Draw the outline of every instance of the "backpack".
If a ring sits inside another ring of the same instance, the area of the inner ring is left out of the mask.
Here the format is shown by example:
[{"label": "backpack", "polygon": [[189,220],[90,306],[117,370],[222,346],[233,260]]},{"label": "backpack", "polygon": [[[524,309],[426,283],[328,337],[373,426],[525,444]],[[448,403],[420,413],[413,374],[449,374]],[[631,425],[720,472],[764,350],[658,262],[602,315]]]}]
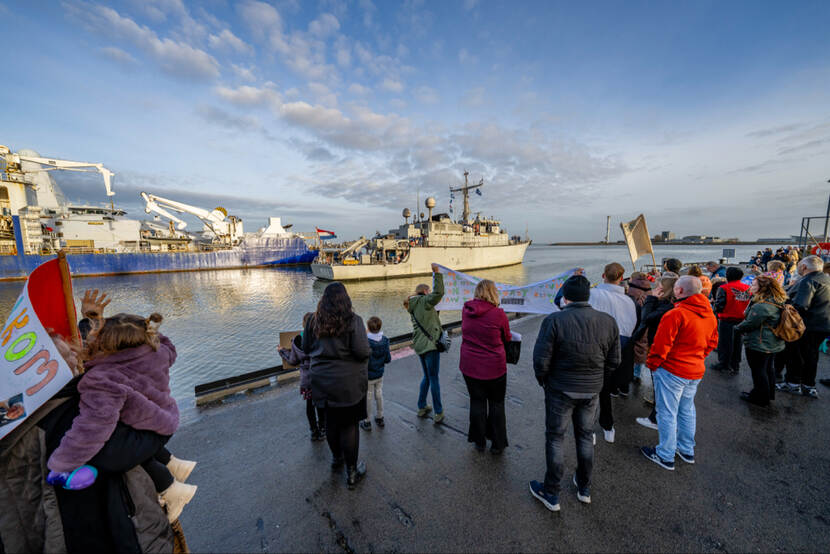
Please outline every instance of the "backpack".
[{"label": "backpack", "polygon": [[773,334],[786,342],[794,342],[801,338],[805,331],[806,327],[801,316],[793,305],[787,304],[783,306],[779,323],[776,327],[772,329]]}]

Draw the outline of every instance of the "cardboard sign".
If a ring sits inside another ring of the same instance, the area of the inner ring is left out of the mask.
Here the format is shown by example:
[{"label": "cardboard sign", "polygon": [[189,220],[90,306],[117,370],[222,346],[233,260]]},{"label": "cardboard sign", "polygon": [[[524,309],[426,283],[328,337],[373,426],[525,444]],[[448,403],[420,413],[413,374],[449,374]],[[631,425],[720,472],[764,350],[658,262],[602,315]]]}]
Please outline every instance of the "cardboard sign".
[{"label": "cardboard sign", "polygon": [[0,334],[0,434],[0,438],[5,436],[56,393],[74,377],[72,371],[59,352],[43,323],[47,323],[51,332],[60,334],[64,333],[65,313],[64,295],[57,269],[57,259],[37,267],[29,277]]},{"label": "cardboard sign", "polygon": [[[299,335],[302,331],[290,331],[286,332],[280,332],[279,337],[279,347],[284,349],[291,350],[291,344],[295,337]],[[298,366],[291,365],[283,359],[283,363],[282,364],[284,369],[292,369],[298,367]]]}]

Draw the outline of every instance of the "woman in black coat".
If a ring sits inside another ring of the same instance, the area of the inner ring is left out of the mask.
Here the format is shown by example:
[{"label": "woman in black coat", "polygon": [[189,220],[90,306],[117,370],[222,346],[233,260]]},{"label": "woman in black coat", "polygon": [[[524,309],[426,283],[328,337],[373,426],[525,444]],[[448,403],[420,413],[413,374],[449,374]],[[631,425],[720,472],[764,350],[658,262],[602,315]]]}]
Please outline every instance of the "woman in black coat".
[{"label": "woman in black coat", "polygon": [[346,463],[348,489],[353,489],[366,472],[365,462],[358,463],[359,441],[358,423],[367,418],[366,396],[368,385],[367,365],[370,352],[367,334],[362,319],[353,312],[351,301],[345,288],[341,283],[335,282],[327,286],[314,314],[305,325],[302,342],[302,350],[310,356],[311,397],[315,407],[326,409],[327,440],[333,456],[332,468],[335,472]]}]

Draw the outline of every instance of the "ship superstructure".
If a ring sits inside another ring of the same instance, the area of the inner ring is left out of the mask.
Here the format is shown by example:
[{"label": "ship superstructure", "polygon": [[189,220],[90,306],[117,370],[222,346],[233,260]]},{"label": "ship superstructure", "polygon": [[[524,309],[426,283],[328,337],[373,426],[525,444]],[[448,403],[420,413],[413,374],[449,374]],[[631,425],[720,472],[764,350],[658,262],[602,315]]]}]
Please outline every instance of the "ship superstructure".
[{"label": "ship superstructure", "polygon": [[[242,220],[219,207],[211,211],[142,192],[148,211],[156,216],[154,222],[128,218],[126,212],[115,207],[111,183],[114,173],[101,164],[45,158],[30,149],[12,153],[6,146],[0,146],[0,280],[23,278],[36,266],[61,250],[67,251],[73,275],[136,273],[310,263],[318,252],[309,249],[303,236],[285,231],[278,218],[270,218],[268,227],[256,233],[244,233]],[[102,174],[109,206],[74,205],[67,202],[60,188],[48,173],[53,170],[95,172]],[[195,233],[184,232],[187,223],[171,212],[194,215],[204,223],[204,229]],[[169,220],[161,223],[162,215]]]},{"label": "ship superstructure", "polygon": [[473,219],[469,206],[469,192],[484,186],[483,180],[473,186],[468,183],[468,172],[464,172],[465,184],[457,189],[450,189],[450,193],[460,192],[463,197],[463,210],[460,220],[455,220],[447,213],[432,214],[436,204],[435,198],[428,198],[425,203],[429,215],[425,218],[422,214],[408,221],[413,215],[408,208],[403,210],[404,224],[384,235],[358,239],[340,251],[325,252],[325,256],[312,265],[312,271],[317,278],[329,280],[379,279],[427,274],[431,272],[431,263],[437,263],[462,271],[520,264],[530,241],[508,235],[498,219],[483,217],[477,213]]}]

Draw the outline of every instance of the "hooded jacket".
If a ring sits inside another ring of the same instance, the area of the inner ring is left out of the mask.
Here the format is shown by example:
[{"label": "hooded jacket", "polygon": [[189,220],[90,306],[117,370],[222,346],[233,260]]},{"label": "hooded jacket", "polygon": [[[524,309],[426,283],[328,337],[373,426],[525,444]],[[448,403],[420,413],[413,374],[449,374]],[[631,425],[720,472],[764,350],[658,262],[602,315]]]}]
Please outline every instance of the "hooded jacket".
[{"label": "hooded jacket", "polygon": [[735,326],[734,330],[742,334],[742,339],[747,349],[767,353],[776,353],[784,350],[786,343],[774,334],[773,330],[779,323],[784,305],[768,301],[751,303],[747,311],[744,321]]},{"label": "hooded jacket", "polygon": [[646,363],[653,372],[661,367],[679,377],[692,380],[701,379],[705,372],[704,358],[718,345],[717,321],[706,298],[701,294],[696,294],[676,302],[675,306],[662,317]]},{"label": "hooded jacket", "polygon": [[349,327],[341,335],[333,337],[318,337],[314,329],[314,318],[310,318],[303,332],[302,349],[310,357],[310,373],[313,405],[317,407],[347,407],[355,405],[365,397],[368,386],[367,363],[370,353],[368,339],[362,318],[354,313]]},{"label": "hooded jacket", "polygon": [[511,340],[511,333],[507,316],[501,308],[481,299],[471,299],[464,304],[462,312],[462,341],[460,355],[460,371],[465,375],[472,378],[483,380],[489,380],[498,378],[506,374],[506,363],[505,344]]},{"label": "hooded jacket", "polygon": [[300,389],[311,389],[311,381],[309,372],[310,366],[310,359],[306,353],[302,350],[302,332],[291,341],[290,349],[279,350],[280,356],[290,365],[298,367],[300,376]]},{"label": "hooded jacket", "polygon": [[540,385],[549,386],[555,390],[578,393],[600,393],[604,381],[617,367],[621,360],[619,328],[613,317],[590,306],[588,302],[570,302],[560,311],[548,315],[543,321],[533,350],[533,364],[536,377]]},{"label": "hooded jacket", "polygon": [[48,468],[60,472],[73,470],[87,462],[99,451],[110,437],[119,421],[137,430],[148,430],[163,435],[172,435],[179,425],[179,413],[176,402],[171,395],[169,384],[169,370],[176,359],[176,349],[167,337],[159,335],[160,343],[157,351],[147,344],[124,350],[85,362],[86,370],[78,385],[80,397],[80,413],[49,459]]},{"label": "hooded jacket", "polygon": [[[409,297],[407,301],[407,309],[412,319],[413,335],[413,350],[419,355],[436,350],[435,341],[440,337],[442,329],[438,313],[434,308],[444,296],[443,274],[436,272],[433,276],[433,291],[429,294],[417,294]],[[415,322],[416,319],[429,335],[428,337]]]},{"label": "hooded jacket", "polygon": [[384,374],[385,364],[391,363],[390,340],[380,332],[380,338],[377,340],[369,336],[368,340],[371,351],[368,363],[368,380],[374,380],[382,378]]}]

